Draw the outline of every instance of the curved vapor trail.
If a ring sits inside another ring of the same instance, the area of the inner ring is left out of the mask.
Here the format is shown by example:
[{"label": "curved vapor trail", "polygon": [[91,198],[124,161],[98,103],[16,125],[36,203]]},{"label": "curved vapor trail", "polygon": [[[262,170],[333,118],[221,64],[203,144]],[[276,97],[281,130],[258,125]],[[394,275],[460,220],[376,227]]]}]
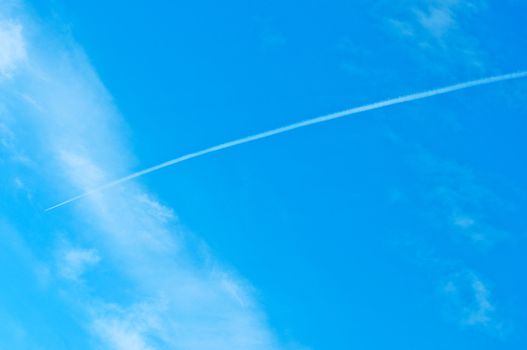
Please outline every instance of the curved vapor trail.
[{"label": "curved vapor trail", "polygon": [[495,83],[503,81],[523,78],[527,77],[527,70],[513,73],[490,77],[461,83],[449,86],[417,93],[373,103],[310,119],[238,139],[224,143],[179,157],[134,173],[100,186],[64,201],[48,208],[44,211],[50,211],[90,195],[161,169],[195,158],[211,153],[248,143],[301,128],[364,112],[413,101],[453,92],[473,87]]}]

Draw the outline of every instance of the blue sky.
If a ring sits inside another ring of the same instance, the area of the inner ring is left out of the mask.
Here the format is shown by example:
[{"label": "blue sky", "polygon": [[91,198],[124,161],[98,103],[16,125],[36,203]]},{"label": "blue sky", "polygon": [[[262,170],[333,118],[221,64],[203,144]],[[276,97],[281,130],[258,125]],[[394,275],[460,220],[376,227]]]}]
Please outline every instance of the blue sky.
[{"label": "blue sky", "polygon": [[519,1],[400,0],[396,1],[228,1],[220,2],[14,0],[0,2],[0,337],[0,349],[183,349],[187,350],[444,349],[521,349],[527,347],[527,284],[523,278],[527,243],[527,165],[524,159],[527,80],[519,79],[464,90],[340,119],[190,160],[92,195],[49,212],[45,209],[66,199],[136,171],[200,149],[309,118],[415,92],[526,69],[527,29],[522,24],[527,5]]}]

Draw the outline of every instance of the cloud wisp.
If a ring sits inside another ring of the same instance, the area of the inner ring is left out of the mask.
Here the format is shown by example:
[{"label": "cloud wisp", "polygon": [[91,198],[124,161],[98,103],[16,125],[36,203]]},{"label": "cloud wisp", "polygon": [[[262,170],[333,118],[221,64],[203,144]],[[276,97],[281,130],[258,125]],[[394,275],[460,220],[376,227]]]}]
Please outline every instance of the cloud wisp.
[{"label": "cloud wisp", "polygon": [[22,25],[8,21],[0,21],[0,80],[11,77],[18,64],[26,58],[26,51],[22,37]]},{"label": "cloud wisp", "polygon": [[442,288],[442,293],[445,298],[450,316],[454,318],[462,327],[474,327],[486,329],[496,335],[501,336],[505,335],[507,330],[505,326],[498,317],[496,307],[491,297],[491,291],[489,287],[480,277],[470,270],[465,270],[450,276],[444,284]]},{"label": "cloud wisp", "polygon": [[90,195],[118,185],[173,165],[180,163],[212,153],[278,135],[309,126],[318,124],[349,116],[383,108],[391,106],[428,98],[474,87],[527,77],[527,70],[513,73],[479,79],[408,95],[373,103],[310,119],[256,134],[224,143],[192,153],[187,154],[131,174],[88,191],[47,208],[46,211],[50,211],[76,201]]},{"label": "cloud wisp", "polygon": [[[271,327],[249,283],[215,260],[206,248],[206,244],[179,226],[173,210],[158,203],[153,195],[137,184],[131,183],[121,188],[120,194],[93,196],[80,211],[71,213],[65,224],[50,216],[39,219],[30,203],[22,204],[31,226],[37,222],[49,240],[44,243],[39,239],[31,249],[52,257],[55,268],[41,272],[40,265],[28,258],[29,264],[50,283],[50,293],[61,298],[60,310],[69,315],[74,315],[83,339],[102,349],[129,350],[159,349],[220,350],[227,349],[272,350],[292,348],[280,340]],[[49,32],[26,14],[19,11],[4,14],[0,4],[0,18],[7,17],[8,27],[8,36],[0,36],[0,47],[14,40],[20,44],[8,47],[24,47],[25,59],[20,62],[15,49],[4,66],[10,77],[0,81],[0,147],[14,154],[19,144],[13,141],[23,134],[24,146],[40,166],[24,169],[23,176],[40,186],[28,186],[37,199],[47,198],[47,191],[71,186],[81,193],[129,168],[129,151],[121,129],[126,128],[107,91],[81,49],[72,39]],[[16,159],[5,157],[6,170],[15,169]],[[15,215],[7,214],[6,221],[22,221]],[[56,235],[64,238],[64,244],[56,246]]]}]

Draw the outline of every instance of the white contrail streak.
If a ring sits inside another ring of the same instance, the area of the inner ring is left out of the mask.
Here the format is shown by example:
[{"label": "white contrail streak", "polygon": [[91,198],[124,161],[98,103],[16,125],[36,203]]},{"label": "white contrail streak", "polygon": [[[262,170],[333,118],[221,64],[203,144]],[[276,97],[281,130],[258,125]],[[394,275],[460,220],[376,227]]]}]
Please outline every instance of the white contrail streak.
[{"label": "white contrail streak", "polygon": [[473,87],[495,83],[503,81],[523,78],[527,77],[527,71],[519,72],[496,76],[470,81],[436,89],[395,98],[374,103],[302,121],[289,125],[267,131],[228,142],[224,143],[176,158],[143,170],[134,173],[103,185],[71,198],[46,209],[46,211],[50,211],[90,195],[161,169],[195,158],[211,153],[284,133],[301,128],[368,111],[379,109],[390,106],[427,98]]}]

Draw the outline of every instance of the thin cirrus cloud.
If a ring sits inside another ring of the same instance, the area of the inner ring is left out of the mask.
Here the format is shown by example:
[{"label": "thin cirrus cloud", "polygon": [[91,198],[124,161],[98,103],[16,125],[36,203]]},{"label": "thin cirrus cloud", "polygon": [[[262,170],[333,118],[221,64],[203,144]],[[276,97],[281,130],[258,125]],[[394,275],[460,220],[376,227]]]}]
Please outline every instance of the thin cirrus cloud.
[{"label": "thin cirrus cloud", "polygon": [[480,259],[485,259],[490,252],[499,250],[506,241],[522,234],[512,227],[491,221],[493,215],[516,216],[514,203],[505,195],[485,182],[479,174],[468,166],[444,158],[421,145],[416,145],[393,134],[392,139],[400,147],[408,147],[409,151],[407,161],[418,173],[419,183],[414,191],[406,189],[395,193],[394,200],[399,201],[411,200],[419,205],[420,209],[412,212],[426,222],[426,228],[429,232],[418,238],[413,236],[398,244],[403,255],[409,257],[415,265],[426,270],[429,275],[434,277],[441,287],[437,300],[443,308],[443,315],[447,320],[465,330],[470,329],[504,340],[510,336],[514,328],[514,320],[507,318],[506,312],[500,313],[501,309],[505,309],[503,301],[493,295],[492,291],[501,289],[501,285],[493,285],[491,277],[484,275],[467,257],[443,250],[441,244],[447,242],[451,246],[459,247],[461,252],[469,252]]},{"label": "thin cirrus cloud", "polygon": [[13,73],[19,63],[25,59],[26,52],[22,38],[22,29],[21,25],[7,21],[2,21],[0,24],[0,76],[4,78],[9,78]]},{"label": "thin cirrus cloud", "polygon": [[[0,80],[11,77],[17,67],[26,57],[26,50],[22,32],[22,25],[3,16],[3,13],[0,13]],[[6,12],[10,8],[9,3],[0,5],[0,11]]]},{"label": "thin cirrus cloud", "polygon": [[[206,251],[200,251],[183,239],[186,234],[178,227],[172,211],[156,201],[149,192],[134,182],[108,193],[93,196],[70,215],[74,224],[69,229],[75,241],[84,241],[88,235],[91,248],[58,248],[57,277],[75,285],[66,299],[75,301],[70,304],[71,312],[85,315],[86,324],[82,325],[100,346],[111,349],[136,350],[174,348],[202,350],[242,349],[253,350],[285,349],[272,333],[263,313],[252,296],[250,286],[232,272],[214,261]],[[119,131],[124,125],[112,103],[110,97],[83,53],[73,42],[61,43],[22,14],[15,16],[10,17],[0,25],[0,47],[7,47],[0,59],[0,72],[11,79],[2,87],[1,94],[6,103],[6,114],[19,117],[30,126],[36,144],[31,147],[34,159],[41,159],[42,168],[32,174],[46,188],[54,188],[58,191],[87,191],[96,184],[128,169],[132,158]],[[96,277],[101,266],[122,278],[126,291],[135,291],[119,302],[95,288],[96,281],[82,276],[87,272]],[[16,125],[6,125],[14,134],[18,132]],[[54,225],[54,216],[48,216],[48,225]],[[27,61],[23,68],[16,65],[21,60]]]},{"label": "thin cirrus cloud", "polygon": [[100,258],[96,250],[83,248],[69,247],[65,247],[59,251],[58,262],[57,263],[60,275],[65,278],[75,281],[79,281],[82,277],[84,271],[100,262]]},{"label": "thin cirrus cloud", "polygon": [[[466,28],[471,23],[478,20],[475,15],[487,10],[487,1],[435,0],[431,1],[419,0],[409,0],[407,6],[401,7],[396,5],[392,8],[392,12],[387,21],[387,30],[394,36],[403,39],[402,43],[413,51],[428,69],[440,70],[446,66],[463,66],[478,71],[485,71],[486,54],[481,48],[479,44]],[[430,60],[434,60],[434,65],[430,65]]]},{"label": "thin cirrus cloud", "polygon": [[506,238],[510,229],[491,223],[490,218],[497,213],[505,213],[509,215],[514,215],[510,203],[498,193],[483,182],[480,176],[468,167],[457,163],[443,159],[421,146],[416,153],[412,155],[412,160],[417,163],[419,170],[422,174],[423,182],[420,193],[425,194],[422,199],[426,203],[431,206],[430,213],[437,218],[439,227],[446,228],[457,235],[461,235],[466,243],[471,243],[471,248],[475,247],[487,249],[492,247],[496,243]]},{"label": "thin cirrus cloud", "polygon": [[409,2],[409,6],[405,7],[408,11],[401,11],[404,15],[399,18],[394,18],[391,20],[393,25],[400,30],[400,33],[406,36],[426,36],[438,40],[442,40],[452,33],[460,30],[462,19],[476,13],[485,7],[485,2],[464,1],[454,0],[438,0],[432,1],[414,0]]},{"label": "thin cirrus cloud", "polygon": [[[460,164],[433,152],[419,144],[414,144],[408,158],[420,175],[422,180],[415,195],[422,204],[419,212],[426,220],[429,230],[438,234],[439,240],[460,247],[463,252],[469,252],[482,260],[488,258],[488,254],[503,249],[500,244],[517,235],[517,229],[505,222],[493,221],[496,215],[515,215],[514,203],[510,203],[507,195],[485,182],[485,174],[481,174],[467,164]],[[387,20],[387,32],[405,47],[404,53],[409,60],[416,60],[418,69],[422,71],[451,74],[459,69],[480,72],[484,72],[495,69],[495,56],[482,49],[487,45],[479,40],[487,35],[478,35],[478,31],[488,26],[482,20],[490,9],[489,1],[431,0],[409,0],[404,7],[393,5]],[[509,335],[511,321],[499,312],[502,305],[501,299],[493,297],[492,275],[485,279],[465,258],[447,253],[440,253],[435,236],[430,236],[426,242],[419,242],[418,264],[424,265],[439,280],[443,280],[440,299],[444,301],[446,318],[464,329],[473,329],[504,338]],[[463,127],[464,119],[453,118],[456,124]]]},{"label": "thin cirrus cloud", "polygon": [[438,39],[443,39],[445,36],[459,28],[459,19],[470,13],[477,12],[482,3],[476,4],[471,1],[447,0],[437,1],[427,2],[414,10],[416,23],[425,31],[435,38]]},{"label": "thin cirrus cloud", "polygon": [[487,330],[489,332],[501,337],[506,335],[507,331],[507,327],[498,317],[498,310],[492,298],[491,288],[484,282],[482,278],[472,271],[466,269],[457,273],[450,275],[443,284],[442,289],[442,293],[447,306],[450,311],[450,317],[454,317],[456,322],[462,327],[475,327]]}]

